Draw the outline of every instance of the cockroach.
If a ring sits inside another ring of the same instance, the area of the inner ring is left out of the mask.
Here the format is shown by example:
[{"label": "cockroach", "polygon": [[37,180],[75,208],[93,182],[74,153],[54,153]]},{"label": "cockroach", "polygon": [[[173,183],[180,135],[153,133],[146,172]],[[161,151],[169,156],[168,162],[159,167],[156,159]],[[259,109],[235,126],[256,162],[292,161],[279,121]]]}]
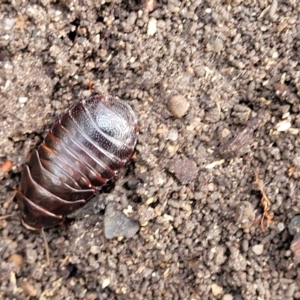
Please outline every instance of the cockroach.
[{"label": "cockroach", "polygon": [[48,133],[40,146],[31,153],[28,163],[23,166],[20,187],[17,191],[16,197],[21,213],[22,224],[28,229],[38,231],[43,228],[53,227],[62,223],[66,220],[67,216],[83,206],[98,193],[102,186],[112,179],[131,157],[136,144],[138,132],[137,119],[133,110],[127,103],[117,98],[100,94],[91,96],[76,102],[63,114]]}]

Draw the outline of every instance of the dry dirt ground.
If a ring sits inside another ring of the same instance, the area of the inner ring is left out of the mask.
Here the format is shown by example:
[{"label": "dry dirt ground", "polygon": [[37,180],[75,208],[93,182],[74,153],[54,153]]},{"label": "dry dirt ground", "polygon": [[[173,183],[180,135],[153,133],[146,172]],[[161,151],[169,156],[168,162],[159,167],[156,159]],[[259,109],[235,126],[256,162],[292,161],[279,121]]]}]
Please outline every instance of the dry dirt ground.
[{"label": "dry dirt ground", "polygon": [[[300,2],[296,0],[162,0],[153,8],[135,1],[78,0],[0,0],[0,215],[13,214],[13,217],[0,221],[0,299],[7,299],[195,299],[237,299],[300,299],[300,274],[291,246],[293,238],[288,229],[291,220],[300,211],[300,150],[299,143],[300,115]],[[79,218],[68,227],[45,230],[50,250],[51,266],[47,266],[42,236],[28,231],[19,224],[17,203],[12,200],[13,190],[20,184],[20,172],[29,152],[40,143],[53,122],[73,102],[89,94],[89,82],[94,82],[95,92],[104,91],[128,101],[138,116],[140,129],[135,156],[116,181],[100,195],[90,208],[90,216]],[[140,230],[131,238],[106,239],[103,232],[105,206],[111,202],[140,224]]]}]

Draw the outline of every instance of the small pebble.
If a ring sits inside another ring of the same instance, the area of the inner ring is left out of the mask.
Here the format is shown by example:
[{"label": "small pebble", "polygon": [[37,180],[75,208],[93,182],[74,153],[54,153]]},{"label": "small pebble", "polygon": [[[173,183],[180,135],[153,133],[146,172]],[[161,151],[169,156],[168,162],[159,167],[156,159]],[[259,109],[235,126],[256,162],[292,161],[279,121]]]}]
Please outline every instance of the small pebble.
[{"label": "small pebble", "polygon": [[115,210],[115,206],[113,204],[109,203],[106,208],[104,219],[104,232],[105,236],[107,239],[111,239],[117,237],[123,237],[130,238],[134,236],[137,232],[139,229],[139,225],[137,221],[132,220],[126,216],[123,212]]},{"label": "small pebble", "polygon": [[9,18],[5,18],[4,21],[4,29],[7,30],[11,30],[15,24],[15,23],[14,19]]},{"label": "small pebble", "polygon": [[175,142],[178,138],[178,130],[174,128],[173,128],[169,131],[168,138],[169,140]]},{"label": "small pebble", "polygon": [[281,132],[282,131],[287,131],[291,126],[291,122],[288,120],[284,120],[276,124],[276,130]]},{"label": "small pebble", "polygon": [[21,286],[25,293],[26,294],[30,297],[35,297],[37,295],[37,291],[35,287],[25,279],[24,279],[21,284]]},{"label": "small pebble", "polygon": [[220,295],[223,291],[223,288],[218,285],[213,283],[211,286],[211,290],[213,295],[216,296]]},{"label": "small pebble", "polygon": [[8,259],[9,262],[13,262],[17,268],[18,269],[20,268],[23,263],[23,257],[21,255],[17,254],[12,254]]},{"label": "small pebble", "polygon": [[103,280],[102,285],[102,289],[103,289],[110,285],[110,280],[111,279],[107,278]]},{"label": "small pebble", "polygon": [[211,43],[207,44],[207,51],[211,51],[216,53],[220,53],[223,50],[224,46],[222,40],[218,39],[217,39]]},{"label": "small pebble", "polygon": [[297,128],[290,128],[289,131],[290,134],[297,135],[299,134],[299,129]]},{"label": "small pebble", "polygon": [[247,252],[249,248],[249,244],[248,240],[244,239],[242,242],[242,248],[243,252],[247,253]]},{"label": "small pebble", "polygon": [[8,160],[7,160],[0,166],[0,170],[4,173],[6,173],[10,171],[13,165],[13,162],[12,162]]},{"label": "small pebble", "polygon": [[224,128],[219,134],[219,136],[220,140],[224,140],[228,137],[230,136],[231,132],[228,128]]},{"label": "small pebble", "polygon": [[198,169],[196,163],[189,159],[185,158],[183,159],[177,159],[172,162],[170,166],[169,171],[174,173],[176,177],[182,184],[186,184],[190,182],[195,179],[198,173]]},{"label": "small pebble", "polygon": [[150,19],[148,23],[147,33],[149,36],[153,36],[156,33],[157,29],[157,20],[154,18],[150,18]]},{"label": "small pebble", "polygon": [[235,215],[235,220],[238,226],[244,229],[246,229],[250,228],[255,220],[255,216],[256,216],[254,208],[250,202],[248,201],[244,201],[237,207]]},{"label": "small pebble", "polygon": [[285,229],[285,227],[284,223],[281,222],[277,224],[278,231],[281,232]]},{"label": "small pebble", "polygon": [[293,217],[290,222],[288,226],[289,233],[292,235],[295,235],[300,232],[300,215],[297,215]]},{"label": "small pebble", "polygon": [[252,250],[256,255],[260,255],[262,254],[264,249],[264,245],[262,244],[256,244],[258,245],[254,245],[252,248]]},{"label": "small pebble", "polygon": [[143,6],[143,7],[145,11],[152,12],[154,9],[156,4],[156,0],[143,0],[141,1]]},{"label": "small pebble", "polygon": [[18,103],[22,103],[22,104],[27,102],[28,100],[28,98],[26,97],[19,97],[18,101],[20,102]]},{"label": "small pebble", "polygon": [[89,253],[96,255],[94,254],[99,254],[101,252],[100,247],[96,246],[97,245],[92,245],[89,252],[91,252]]},{"label": "small pebble", "polygon": [[273,0],[271,6],[270,5],[269,15],[271,20],[274,21],[276,20],[276,11],[278,7],[278,2],[277,0]]},{"label": "small pebble", "polygon": [[230,294],[225,294],[224,296],[223,294],[222,300],[233,300],[234,299],[232,295]]},{"label": "small pebble", "polygon": [[136,12],[131,12],[128,17],[128,22],[130,25],[134,25],[136,21],[137,17],[137,16]]},{"label": "small pebble", "polygon": [[174,117],[179,118],[183,117],[187,112],[190,106],[190,105],[186,98],[181,95],[175,95],[169,99],[168,106],[169,109],[171,113]]},{"label": "small pebble", "polygon": [[296,292],[297,288],[296,284],[292,283],[288,288],[286,291],[285,296],[287,297],[291,297],[292,299],[295,294],[295,290]]}]

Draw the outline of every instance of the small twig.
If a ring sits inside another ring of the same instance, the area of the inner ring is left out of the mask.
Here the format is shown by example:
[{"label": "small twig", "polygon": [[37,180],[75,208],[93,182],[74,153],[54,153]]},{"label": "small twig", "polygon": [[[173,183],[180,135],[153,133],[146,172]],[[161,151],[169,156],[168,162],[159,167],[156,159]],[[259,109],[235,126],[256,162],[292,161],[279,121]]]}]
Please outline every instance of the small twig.
[{"label": "small twig", "polygon": [[44,230],[44,228],[42,228],[41,231],[44,241],[45,247],[46,256],[47,264],[49,267],[51,263],[50,257],[49,250],[49,248],[48,244]]},{"label": "small twig", "polygon": [[256,180],[256,184],[257,184],[259,189],[262,194],[263,198],[267,203],[268,207],[269,205],[270,207],[271,203],[266,194],[264,191],[264,186],[262,182],[259,178],[259,175],[257,171],[255,175]]},{"label": "small twig", "polygon": [[264,186],[262,181],[259,179],[259,175],[257,171],[255,174],[255,183],[257,184],[258,188],[262,194],[261,203],[263,207],[263,213],[260,222],[261,231],[264,232],[265,232],[264,223],[265,218],[267,220],[267,224],[269,225],[273,223],[272,218],[272,217],[270,214],[270,210],[271,202],[267,196],[264,190]]},{"label": "small twig", "polygon": [[66,266],[70,257],[68,254],[63,260],[59,266],[59,268],[62,268]]}]

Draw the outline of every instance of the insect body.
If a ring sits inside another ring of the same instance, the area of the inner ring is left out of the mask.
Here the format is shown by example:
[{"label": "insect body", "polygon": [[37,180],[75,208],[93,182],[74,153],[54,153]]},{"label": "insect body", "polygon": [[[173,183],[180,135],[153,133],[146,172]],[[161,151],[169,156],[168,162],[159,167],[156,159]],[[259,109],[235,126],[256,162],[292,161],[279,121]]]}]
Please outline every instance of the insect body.
[{"label": "insect body", "polygon": [[86,204],[101,188],[108,180],[112,179],[131,157],[137,140],[137,120],[133,111],[129,105],[118,98],[106,97],[102,95],[95,95],[79,101],[69,108],[54,125],[41,145],[31,153],[29,162],[23,166],[21,184],[16,196],[22,215],[22,222],[25,227],[31,230],[38,230],[44,227],[51,227],[62,223],[65,217]]}]

